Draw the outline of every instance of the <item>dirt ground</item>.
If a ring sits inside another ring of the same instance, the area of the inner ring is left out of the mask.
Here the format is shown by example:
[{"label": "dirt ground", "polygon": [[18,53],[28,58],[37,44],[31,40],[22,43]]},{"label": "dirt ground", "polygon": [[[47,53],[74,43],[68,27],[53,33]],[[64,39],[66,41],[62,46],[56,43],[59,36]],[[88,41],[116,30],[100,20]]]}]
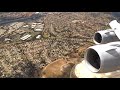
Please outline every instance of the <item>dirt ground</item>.
[{"label": "dirt ground", "polygon": [[[1,26],[0,27],[0,77],[4,78],[8,77],[15,78],[20,78],[18,77],[27,78],[46,77],[59,78],[57,77],[64,78],[69,78],[69,75],[64,75],[67,73],[61,74],[60,71],[61,66],[56,68],[56,70],[53,70],[57,73],[51,72],[49,71],[51,70],[52,71],[52,66],[54,66],[61,62],[63,64],[64,60],[69,59],[69,62],[66,64],[64,64],[67,68],[71,67],[67,64],[72,62],[72,66],[78,62],[80,62],[82,57],[83,59],[84,57],[84,53],[87,48],[92,45],[94,45],[92,38],[95,32],[99,30],[103,30],[109,28],[109,22],[115,18],[110,15],[110,13],[98,12],[47,12],[47,14],[43,17],[37,20],[30,22],[15,22],[7,25]],[[12,12],[5,16],[3,12],[1,16],[0,14],[1,19],[3,16],[6,17],[17,17],[17,18],[22,16],[29,16],[33,14],[33,12],[24,12],[20,14],[16,12],[16,13],[13,14]],[[35,27],[31,28],[32,24],[35,23],[39,26],[36,27],[40,27],[41,22],[44,26],[41,32],[34,31]],[[27,40],[23,41],[19,39],[25,34],[30,34],[33,36]],[[38,39],[34,38],[38,35],[41,35],[41,38]],[[41,72],[46,72],[44,76],[40,76],[44,74]],[[49,65],[48,68],[45,66]],[[55,62],[58,60],[58,63]]]}]

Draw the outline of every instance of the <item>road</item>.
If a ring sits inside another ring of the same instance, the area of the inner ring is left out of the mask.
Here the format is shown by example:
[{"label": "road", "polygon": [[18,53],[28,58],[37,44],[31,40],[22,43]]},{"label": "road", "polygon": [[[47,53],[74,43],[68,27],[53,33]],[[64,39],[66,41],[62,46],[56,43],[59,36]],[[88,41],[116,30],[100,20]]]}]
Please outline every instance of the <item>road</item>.
[{"label": "road", "polygon": [[46,15],[47,14],[42,13],[44,14],[33,14],[32,16],[28,17],[20,18],[12,19],[8,19],[6,18],[5,20],[1,20],[0,23],[0,25],[4,25],[14,22],[21,22],[29,20],[36,20]]}]

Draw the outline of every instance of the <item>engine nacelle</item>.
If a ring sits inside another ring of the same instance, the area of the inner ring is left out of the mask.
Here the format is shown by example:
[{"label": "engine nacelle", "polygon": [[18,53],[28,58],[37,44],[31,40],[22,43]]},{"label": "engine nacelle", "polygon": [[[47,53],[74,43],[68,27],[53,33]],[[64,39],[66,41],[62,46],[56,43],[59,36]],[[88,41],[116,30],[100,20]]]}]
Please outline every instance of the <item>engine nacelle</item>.
[{"label": "engine nacelle", "polygon": [[120,42],[112,42],[110,43],[97,45],[89,47],[86,51],[85,56],[86,65],[90,71],[95,72],[104,73],[114,71],[120,69]]},{"label": "engine nacelle", "polygon": [[98,31],[96,32],[93,38],[94,43],[97,44],[103,44],[111,42],[118,41],[120,40],[116,35],[114,31],[115,30],[109,29],[105,30]]},{"label": "engine nacelle", "polygon": [[111,29],[104,30],[98,31],[96,32],[93,38],[93,40],[95,44],[105,44],[110,42],[119,41],[120,41],[120,24],[115,20],[114,20],[109,23],[109,24],[111,28]]}]

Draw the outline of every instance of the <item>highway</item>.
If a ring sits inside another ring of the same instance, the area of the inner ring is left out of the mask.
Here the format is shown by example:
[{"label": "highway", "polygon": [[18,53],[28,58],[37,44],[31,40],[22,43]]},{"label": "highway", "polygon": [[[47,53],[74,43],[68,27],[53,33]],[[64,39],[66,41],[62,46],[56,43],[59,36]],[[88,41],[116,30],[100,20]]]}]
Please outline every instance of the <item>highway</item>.
[{"label": "highway", "polygon": [[33,14],[33,15],[29,17],[25,17],[21,18],[22,17],[13,19],[8,19],[6,18],[5,20],[1,20],[0,23],[0,25],[4,25],[15,22],[21,22],[29,20],[33,21],[31,20],[36,20],[46,15],[47,14],[42,13],[44,14]]}]

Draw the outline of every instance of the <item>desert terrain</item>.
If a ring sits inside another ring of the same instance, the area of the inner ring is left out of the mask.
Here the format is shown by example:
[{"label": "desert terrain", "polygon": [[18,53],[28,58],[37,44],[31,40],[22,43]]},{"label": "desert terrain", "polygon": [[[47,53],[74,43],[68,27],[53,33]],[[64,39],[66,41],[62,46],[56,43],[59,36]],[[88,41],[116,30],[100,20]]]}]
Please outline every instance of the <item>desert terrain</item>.
[{"label": "desert terrain", "polygon": [[69,73],[72,68],[76,63],[81,62],[84,57],[84,53],[86,49],[90,46],[94,44],[92,39],[95,32],[99,30],[109,29],[110,28],[108,24],[112,20],[116,19],[116,17],[109,12],[55,12],[40,12],[39,14],[35,14],[35,12],[1,12],[0,15],[0,78],[68,78],[70,77]]}]

